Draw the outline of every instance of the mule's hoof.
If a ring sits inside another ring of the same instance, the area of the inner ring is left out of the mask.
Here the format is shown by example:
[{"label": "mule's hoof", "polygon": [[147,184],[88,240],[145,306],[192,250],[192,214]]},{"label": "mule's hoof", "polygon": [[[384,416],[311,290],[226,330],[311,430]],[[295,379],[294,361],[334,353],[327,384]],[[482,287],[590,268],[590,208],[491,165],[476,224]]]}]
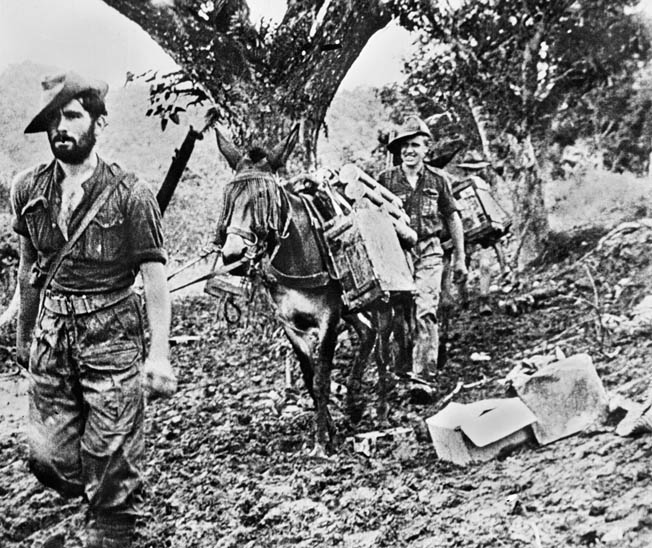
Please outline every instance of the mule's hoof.
[{"label": "mule's hoof", "polygon": [[308,455],[311,458],[326,460],[333,460],[328,454],[325,447],[321,444],[315,444],[315,445]]}]

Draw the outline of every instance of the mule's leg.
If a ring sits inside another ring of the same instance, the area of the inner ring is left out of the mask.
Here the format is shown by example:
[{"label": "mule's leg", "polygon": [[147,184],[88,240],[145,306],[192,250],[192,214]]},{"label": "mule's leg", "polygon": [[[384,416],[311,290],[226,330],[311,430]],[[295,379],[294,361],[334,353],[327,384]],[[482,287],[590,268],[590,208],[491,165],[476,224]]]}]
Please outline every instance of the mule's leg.
[{"label": "mule's leg", "polygon": [[329,412],[328,407],[330,392],[330,376],[333,358],[337,337],[337,328],[338,318],[334,316],[324,318],[324,322],[320,327],[319,343],[314,361],[315,365],[313,385],[315,394],[316,412],[315,418],[316,440],[313,456],[325,456],[335,439],[335,427]]},{"label": "mule's leg", "polygon": [[437,356],[436,369],[442,369],[446,365],[448,358],[448,347],[450,320],[452,315],[453,303],[453,280],[452,259],[451,253],[446,253],[443,259],[443,263],[441,275],[441,289],[437,312],[439,325],[438,334],[438,344],[435,348],[437,352]]},{"label": "mule's leg", "polygon": [[311,357],[314,352],[310,339],[306,334],[294,329],[293,326],[285,325],[284,330],[294,350],[298,360],[305,385],[311,398],[315,401],[315,395],[313,387],[314,369]]},{"label": "mule's leg", "polygon": [[349,374],[347,381],[347,413],[351,421],[355,423],[361,420],[364,408],[364,402],[360,396],[362,381],[362,376],[375,342],[376,331],[372,321],[361,314],[351,314],[342,318],[354,328],[359,340],[359,347]]},{"label": "mule's leg", "polygon": [[315,446],[310,455],[317,456],[327,456],[328,441],[335,439],[335,427],[328,408],[328,404],[330,389],[330,372],[337,332],[333,330],[333,343],[329,353],[328,343],[321,338],[318,329],[302,330],[288,323],[284,328],[296,354],[300,365],[306,388],[312,399],[315,407],[314,421],[315,425]]},{"label": "mule's leg", "polygon": [[378,375],[378,397],[377,412],[379,421],[383,426],[387,421],[387,379],[387,365],[390,360],[390,339],[392,324],[392,308],[388,306],[375,311],[374,317],[377,331],[375,353],[375,359]]},{"label": "mule's leg", "polygon": [[413,300],[411,295],[394,299],[392,306],[392,323],[391,330],[394,342],[393,351],[393,367],[394,373],[401,377],[406,377],[412,370],[412,355],[414,342]]}]

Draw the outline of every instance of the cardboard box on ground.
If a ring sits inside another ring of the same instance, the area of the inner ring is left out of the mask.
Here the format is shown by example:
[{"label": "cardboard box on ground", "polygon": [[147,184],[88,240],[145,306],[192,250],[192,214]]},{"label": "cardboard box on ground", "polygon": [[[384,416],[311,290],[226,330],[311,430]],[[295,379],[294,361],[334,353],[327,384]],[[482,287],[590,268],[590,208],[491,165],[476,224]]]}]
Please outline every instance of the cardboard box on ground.
[{"label": "cardboard box on ground", "polygon": [[540,444],[548,444],[581,431],[605,416],[608,408],[608,398],[590,357],[586,354],[578,354],[543,367],[532,375],[522,375],[512,382],[518,398],[484,400],[468,404],[452,403],[426,421],[438,457],[461,465],[488,460],[533,438]]}]

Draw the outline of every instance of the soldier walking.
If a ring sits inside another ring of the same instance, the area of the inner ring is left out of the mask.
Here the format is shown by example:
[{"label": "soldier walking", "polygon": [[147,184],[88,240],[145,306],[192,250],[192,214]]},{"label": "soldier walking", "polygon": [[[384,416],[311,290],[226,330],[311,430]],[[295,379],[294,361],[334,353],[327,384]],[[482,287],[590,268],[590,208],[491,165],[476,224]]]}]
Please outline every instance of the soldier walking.
[{"label": "soldier walking", "polygon": [[417,233],[418,241],[412,250],[414,262],[417,291],[415,298],[416,336],[412,359],[413,374],[427,380],[431,380],[436,370],[439,345],[439,335],[437,321],[443,266],[443,251],[440,241],[440,235],[444,227],[448,229],[453,243],[453,271],[455,281],[461,281],[468,275],[465,262],[463,230],[456,203],[453,197],[448,174],[424,163],[429,141],[433,137],[424,121],[412,115],[386,147],[391,153],[400,155],[401,164],[382,172],[379,176],[379,182],[402,200],[404,209],[410,217],[410,224]]},{"label": "soldier walking", "polygon": [[[169,361],[168,348],[170,302],[164,266],[166,259],[158,204],[147,185],[115,164],[108,164],[95,153],[96,140],[105,126],[107,85],[70,72],[43,79],[41,109],[27,127],[25,133],[46,132],[54,160],[19,174],[12,183],[13,229],[21,236],[19,275],[20,306],[17,330],[17,361],[29,367],[30,376],[28,433],[30,469],[42,483],[67,497],[81,496],[88,502],[87,548],[131,547],[135,521],[141,510],[142,482],[144,391],[170,395],[176,388],[176,379]],[[139,298],[130,288],[139,269],[143,277],[147,316],[151,333],[148,351],[145,346],[144,327]]]}]

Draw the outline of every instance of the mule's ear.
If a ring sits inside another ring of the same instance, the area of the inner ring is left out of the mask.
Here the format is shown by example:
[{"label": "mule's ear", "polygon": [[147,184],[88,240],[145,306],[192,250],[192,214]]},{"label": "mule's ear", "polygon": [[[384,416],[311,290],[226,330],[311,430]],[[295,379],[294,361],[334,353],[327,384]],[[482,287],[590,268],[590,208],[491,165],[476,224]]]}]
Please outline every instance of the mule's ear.
[{"label": "mule's ear", "polygon": [[271,168],[275,171],[284,166],[297,143],[299,135],[300,123],[296,123],[286,138],[269,153],[268,158],[268,162]]},{"label": "mule's ear", "polygon": [[234,144],[222,134],[218,127],[215,127],[215,130],[218,148],[227,161],[230,167],[235,170],[239,164],[242,158],[242,154],[238,150]]}]

